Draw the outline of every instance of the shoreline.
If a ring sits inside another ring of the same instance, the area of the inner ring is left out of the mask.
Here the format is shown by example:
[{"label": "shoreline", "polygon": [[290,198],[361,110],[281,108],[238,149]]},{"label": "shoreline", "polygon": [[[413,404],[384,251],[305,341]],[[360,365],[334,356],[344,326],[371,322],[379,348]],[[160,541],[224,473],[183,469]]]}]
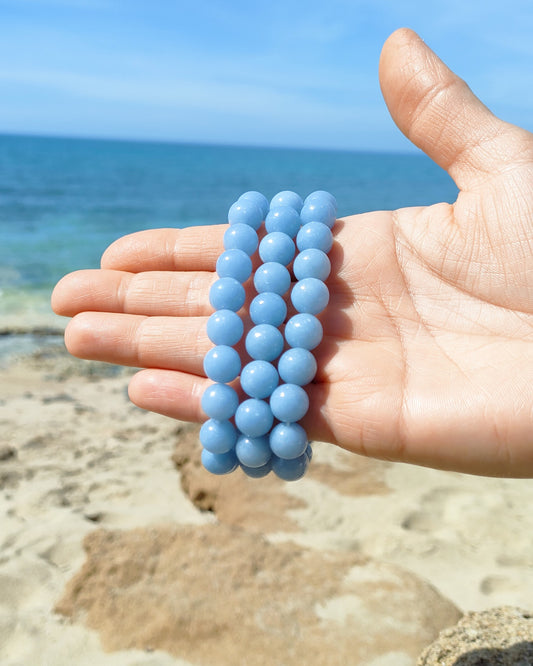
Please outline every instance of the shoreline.
[{"label": "shoreline", "polygon": [[5,369],[17,361],[23,361],[34,354],[43,354],[49,351],[53,353],[60,351],[66,352],[63,339],[64,333],[64,328],[46,325],[33,327],[27,326],[12,326],[0,328],[0,368]]}]

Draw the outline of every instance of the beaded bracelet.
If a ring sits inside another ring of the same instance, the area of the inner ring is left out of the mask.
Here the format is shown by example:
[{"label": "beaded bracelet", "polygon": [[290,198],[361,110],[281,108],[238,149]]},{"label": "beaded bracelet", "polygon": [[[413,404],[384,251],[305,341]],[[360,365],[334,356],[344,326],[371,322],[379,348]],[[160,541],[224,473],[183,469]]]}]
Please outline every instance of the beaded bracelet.
[{"label": "beaded bracelet", "polygon": [[[312,450],[304,428],[298,423],[308,411],[309,400],[304,387],[312,381],[317,371],[317,364],[312,352],[322,340],[322,327],[317,316],[329,302],[329,292],[325,282],[331,270],[328,254],[333,242],[331,229],[336,219],[336,200],[329,192],[315,191],[303,201],[298,194],[288,191],[280,192],[269,202],[260,192],[244,193],[231,207],[228,214],[229,227],[224,234],[224,251],[216,262],[217,280],[210,289],[210,302],[215,311],[208,320],[206,333],[215,346],[204,357],[204,372],[213,382],[202,395],[202,407],[209,419],[201,426],[202,464],[213,474],[227,474],[239,467],[249,476],[259,479],[272,471],[282,480],[297,480],[304,475],[312,456]],[[244,283],[251,277],[252,259],[257,249],[262,263],[252,278],[257,295],[249,305],[249,314],[254,325],[245,336],[245,348],[251,360],[242,367],[239,355],[234,347],[244,336],[244,324],[238,313],[245,303]],[[284,297],[289,295],[297,314],[286,321],[287,309]],[[246,397],[240,404],[237,392],[230,384],[238,378]],[[259,244],[257,231],[264,220],[266,233]],[[297,281],[291,289],[290,263]],[[284,322],[284,336],[279,329]]]}]

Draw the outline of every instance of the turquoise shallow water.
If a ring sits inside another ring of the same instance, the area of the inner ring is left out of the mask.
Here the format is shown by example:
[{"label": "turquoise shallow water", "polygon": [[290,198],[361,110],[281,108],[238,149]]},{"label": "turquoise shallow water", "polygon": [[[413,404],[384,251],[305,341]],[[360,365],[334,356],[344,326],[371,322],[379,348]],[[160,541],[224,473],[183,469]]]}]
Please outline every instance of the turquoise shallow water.
[{"label": "turquoise shallow water", "polygon": [[46,320],[50,314],[49,295],[53,284],[66,272],[80,268],[98,266],[99,258],[106,246],[121,235],[145,228],[223,223],[229,206],[243,192],[250,189],[260,190],[269,198],[282,189],[294,189],[304,196],[316,189],[327,189],[337,196],[340,216],[375,209],[385,209],[455,200],[457,190],[449,177],[424,156],[392,154],[193,145],[11,136],[0,136],[0,328],[4,333],[12,329],[29,330]]}]

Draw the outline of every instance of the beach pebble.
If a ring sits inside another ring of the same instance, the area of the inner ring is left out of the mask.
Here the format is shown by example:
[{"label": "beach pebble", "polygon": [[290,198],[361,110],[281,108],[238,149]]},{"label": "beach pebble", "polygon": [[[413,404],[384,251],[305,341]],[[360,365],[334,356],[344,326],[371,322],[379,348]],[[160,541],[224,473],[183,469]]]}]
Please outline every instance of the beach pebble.
[{"label": "beach pebble", "polygon": [[478,612],[468,612],[456,625],[441,632],[438,639],[427,648],[418,659],[417,666],[528,666],[533,664],[533,614],[515,607],[505,606]]}]

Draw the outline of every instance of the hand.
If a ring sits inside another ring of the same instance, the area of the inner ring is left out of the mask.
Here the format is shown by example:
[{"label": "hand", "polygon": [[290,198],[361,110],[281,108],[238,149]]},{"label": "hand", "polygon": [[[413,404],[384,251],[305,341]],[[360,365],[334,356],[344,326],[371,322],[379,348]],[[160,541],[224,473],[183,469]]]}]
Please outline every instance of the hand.
[{"label": "hand", "polygon": [[[336,223],[330,287],[331,301],[322,318],[326,337],[316,352],[319,369],[315,384],[308,386],[311,407],[303,423],[311,438],[332,442],[352,451],[379,458],[479,474],[503,476],[533,476],[533,134],[498,120],[413,32],[400,29],[389,38],[382,51],[380,78],[385,101],[400,130],[452,176],[461,191],[455,204],[376,212],[344,218]],[[102,259],[102,270],[77,272],[63,278],[53,293],[53,308],[60,314],[74,317],[65,331],[67,348],[77,356],[146,368],[134,376],[129,387],[131,400],[141,407],[184,420],[202,421],[200,398],[209,381],[203,376],[202,359],[211,345],[204,331],[209,312],[208,294],[225,226],[146,231],[122,238],[108,248]]]}]

